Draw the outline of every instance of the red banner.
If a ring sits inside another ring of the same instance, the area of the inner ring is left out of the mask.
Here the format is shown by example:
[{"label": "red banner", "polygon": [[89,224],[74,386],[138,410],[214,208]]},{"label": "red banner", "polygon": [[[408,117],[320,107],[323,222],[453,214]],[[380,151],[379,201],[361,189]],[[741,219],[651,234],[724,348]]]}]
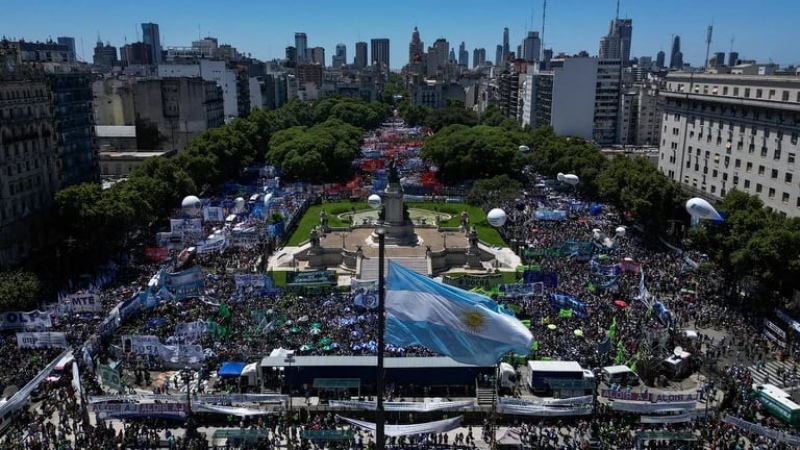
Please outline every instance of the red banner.
[{"label": "red banner", "polygon": [[361,166],[362,170],[366,172],[374,172],[377,170],[384,168],[384,160],[378,159],[373,160],[364,160]]},{"label": "red banner", "polygon": [[169,258],[169,249],[162,247],[157,247],[155,248],[145,248],[145,254],[146,258],[150,261],[156,262],[160,262],[165,260]]}]

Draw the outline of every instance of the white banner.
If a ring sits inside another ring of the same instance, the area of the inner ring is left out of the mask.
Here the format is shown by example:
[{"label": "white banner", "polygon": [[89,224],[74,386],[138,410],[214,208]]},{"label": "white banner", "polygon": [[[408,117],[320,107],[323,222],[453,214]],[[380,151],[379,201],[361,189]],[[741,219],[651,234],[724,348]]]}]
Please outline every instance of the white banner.
[{"label": "white banner", "polygon": [[62,332],[20,332],[16,334],[17,343],[19,348],[68,348],[66,334]]},{"label": "white banner", "polygon": [[0,313],[0,329],[4,330],[19,329],[28,329],[51,328],[52,324],[51,318],[48,312],[35,310],[28,312],[17,312],[13,311]]},{"label": "white banner", "polygon": [[198,322],[184,323],[178,323],[175,328],[174,336],[184,343],[193,343],[209,333],[209,326],[208,322],[196,321]]},{"label": "white banner", "polygon": [[221,251],[225,248],[226,244],[226,238],[220,238],[211,241],[207,241],[201,246],[197,246],[197,253],[202,254],[211,253],[217,251]]},{"label": "white banner", "polygon": [[276,414],[278,414],[272,411],[255,409],[240,407],[224,406],[200,403],[193,403],[191,407],[193,412],[215,413],[242,417]]},{"label": "white banner", "polygon": [[638,413],[655,413],[659,412],[663,413],[672,412],[684,412],[696,409],[697,403],[693,402],[654,403],[639,402],[620,401],[619,400],[611,403],[612,408],[619,411],[622,411]]},{"label": "white banner", "polygon": [[202,223],[200,219],[170,219],[171,231],[173,233],[184,233],[188,231],[193,233],[198,232],[202,232]]},{"label": "white banner", "polygon": [[83,403],[82,390],[80,376],[79,368],[77,362],[72,364],[72,385],[75,390],[76,397]]},{"label": "white banner", "polygon": [[260,274],[235,274],[234,278],[236,289],[240,289],[248,287],[253,287],[260,288],[264,287],[267,283],[266,279],[266,275]]},{"label": "white banner", "polygon": [[538,406],[577,405],[581,405],[592,404],[594,398],[590,395],[584,396],[555,399],[550,399],[535,401],[509,397],[502,397],[498,398],[498,404],[509,405],[524,405]]},{"label": "white banner", "polygon": [[592,413],[592,405],[582,406],[565,406],[561,407],[557,406],[541,405],[526,405],[504,404],[499,404],[497,408],[499,413],[509,414],[556,417],[554,416],[571,416],[588,415]]},{"label": "white banner", "polygon": [[[459,416],[454,418],[438,421],[418,424],[404,425],[397,425],[385,424],[385,436],[389,437],[398,436],[407,436],[434,433],[444,433],[455,429],[459,427],[463,416]],[[375,431],[376,427],[375,423],[366,422],[336,415],[337,417],[351,424],[360,428]]]},{"label": "white banner", "polygon": [[[466,408],[474,406],[472,399],[467,401],[437,402],[383,402],[385,412],[386,411],[423,412]],[[329,401],[329,406],[338,407],[371,410],[376,410],[376,402],[360,401]]]},{"label": "white banner", "polygon": [[96,294],[86,293],[84,294],[75,294],[68,296],[66,300],[68,307],[71,311],[76,313],[81,312],[102,312],[102,305],[99,296]]},{"label": "white banner", "polygon": [[176,363],[182,362],[195,363],[203,361],[205,356],[202,347],[198,345],[165,345],[161,343],[159,338],[155,336],[148,336],[132,335],[130,336],[123,336],[123,349],[126,340],[130,340],[130,348],[132,353],[142,355],[147,355],[158,356],[164,361]]},{"label": "white banner", "polygon": [[224,222],[224,211],[222,207],[216,207],[208,206],[203,208],[203,212],[204,220],[208,222],[220,222],[218,223]]},{"label": "white banner", "polygon": [[180,403],[101,403],[91,405],[91,411],[97,413],[98,419],[129,418],[158,417],[167,417],[182,418],[186,416],[186,404]]},{"label": "white banner", "polygon": [[772,429],[753,423],[748,422],[738,418],[727,415],[723,418],[723,421],[743,429],[777,441],[800,447],[800,437],[787,433]]},{"label": "white banner", "polygon": [[251,248],[255,246],[259,243],[260,238],[258,232],[255,228],[249,228],[246,230],[240,230],[242,231],[235,230],[231,231],[230,236],[230,241],[233,246],[237,248]]},{"label": "white banner", "polygon": [[[227,394],[225,395],[202,395],[193,397],[193,402],[210,404],[217,403],[231,404],[232,403],[279,403],[289,401],[289,396],[280,394]],[[90,396],[88,400],[91,403],[122,402],[171,402],[182,403],[186,402],[186,395],[146,394],[132,394],[130,395],[116,395]]]}]

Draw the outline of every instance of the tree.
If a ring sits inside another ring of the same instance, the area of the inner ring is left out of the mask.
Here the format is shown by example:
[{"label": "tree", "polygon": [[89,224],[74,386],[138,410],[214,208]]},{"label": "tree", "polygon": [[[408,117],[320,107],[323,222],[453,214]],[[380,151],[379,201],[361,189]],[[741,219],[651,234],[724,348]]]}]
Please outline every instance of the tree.
[{"label": "tree", "polygon": [[37,303],[41,287],[41,283],[38,277],[34,274],[30,272],[19,270],[14,271],[6,271],[0,272],[0,310],[5,311],[29,311],[37,308]]},{"label": "tree", "polygon": [[469,126],[470,127],[479,124],[479,118],[473,111],[465,109],[462,103],[449,103],[447,107],[440,109],[433,109],[426,115],[424,123],[425,126],[436,132],[448,126],[457,124]]},{"label": "tree", "polygon": [[474,183],[468,195],[468,202],[471,204],[484,207],[494,207],[513,200],[519,196],[523,185],[518,181],[512,178],[507,174],[503,174],[495,177],[479,180]]}]

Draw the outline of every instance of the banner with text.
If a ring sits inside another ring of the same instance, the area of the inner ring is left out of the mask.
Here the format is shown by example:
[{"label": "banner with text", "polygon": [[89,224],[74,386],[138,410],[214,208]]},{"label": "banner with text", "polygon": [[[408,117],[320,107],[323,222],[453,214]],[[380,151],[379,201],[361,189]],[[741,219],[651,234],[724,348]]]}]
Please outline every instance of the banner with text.
[{"label": "banner with text", "polygon": [[155,417],[173,419],[185,419],[187,409],[186,404],[182,403],[101,403],[90,405],[91,411],[97,414],[98,420],[111,419],[126,419]]},{"label": "banner with text", "polygon": [[74,313],[87,312],[102,312],[102,305],[99,296],[96,294],[88,294],[77,294],[69,295],[66,300],[69,309]]},{"label": "banner with text", "polygon": [[179,301],[185,298],[201,296],[203,293],[203,276],[201,268],[198,265],[178,273],[167,273],[163,281],[169,292]]},{"label": "banner with text", "polygon": [[16,334],[17,343],[19,348],[68,348],[66,334],[62,332],[21,332]]},{"label": "banner with text", "polygon": [[498,273],[499,274],[477,275],[472,275],[468,274],[454,277],[446,275],[442,278],[443,283],[460,288],[468,290],[476,287],[489,288],[496,286],[503,283],[503,275]]},{"label": "banner with text", "polygon": [[52,327],[52,321],[48,312],[44,311],[35,310],[28,312],[20,312],[12,311],[0,313],[0,330],[27,329],[40,329]]}]

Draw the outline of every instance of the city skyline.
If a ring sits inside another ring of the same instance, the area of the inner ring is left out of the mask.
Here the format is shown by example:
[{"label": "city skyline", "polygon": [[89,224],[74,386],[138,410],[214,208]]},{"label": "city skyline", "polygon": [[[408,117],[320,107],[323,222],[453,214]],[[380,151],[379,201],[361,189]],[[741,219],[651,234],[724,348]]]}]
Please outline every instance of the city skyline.
[{"label": "city skyline", "polygon": [[[0,26],[6,38],[34,41],[68,35],[76,39],[76,53],[84,60],[91,60],[92,49],[98,38],[117,47],[142,40],[142,23],[152,22],[160,26],[162,47],[187,46],[200,37],[212,36],[237,48],[241,53],[265,60],[284,58],[285,46],[294,45],[294,33],[303,32],[308,35],[308,47],[324,47],[328,64],[337,44],[346,43],[351,64],[356,42],[382,38],[390,39],[391,67],[397,70],[407,63],[409,43],[414,26],[418,26],[425,50],[438,38],[446,38],[453,48],[464,40],[467,49],[485,48],[490,55],[502,40],[504,27],[510,30],[510,50],[514,52],[529,30],[541,32],[542,0],[509,2],[501,12],[492,4],[462,8],[460,3],[448,0],[434,4],[410,1],[400,10],[388,10],[362,0],[353,0],[346,9],[327,2],[309,0],[303,10],[316,13],[303,15],[286,6],[244,1],[224,14],[210,14],[207,0],[183,1],[164,3],[146,0],[131,4],[115,4],[111,15],[107,2],[88,0],[78,10],[70,4],[48,0],[34,4],[17,0],[7,0],[6,12]],[[766,0],[759,4],[759,15],[741,14],[742,0],[716,0],[700,4],[686,0],[674,0],[669,7],[656,8],[628,0],[621,3],[619,17],[633,19],[632,57],[645,56],[654,57],[659,50],[669,53],[673,34],[680,36],[684,61],[696,66],[704,64],[706,27],[714,22],[714,39],[710,52],[728,52],[733,48],[741,58],[783,64],[800,64],[800,54],[785,36],[800,11],[800,4]],[[544,45],[558,53],[574,54],[584,50],[596,56],[600,39],[608,33],[608,24],[614,17],[617,0],[563,0],[548,3]],[[47,9],[51,14],[41,15],[41,9]]]}]

